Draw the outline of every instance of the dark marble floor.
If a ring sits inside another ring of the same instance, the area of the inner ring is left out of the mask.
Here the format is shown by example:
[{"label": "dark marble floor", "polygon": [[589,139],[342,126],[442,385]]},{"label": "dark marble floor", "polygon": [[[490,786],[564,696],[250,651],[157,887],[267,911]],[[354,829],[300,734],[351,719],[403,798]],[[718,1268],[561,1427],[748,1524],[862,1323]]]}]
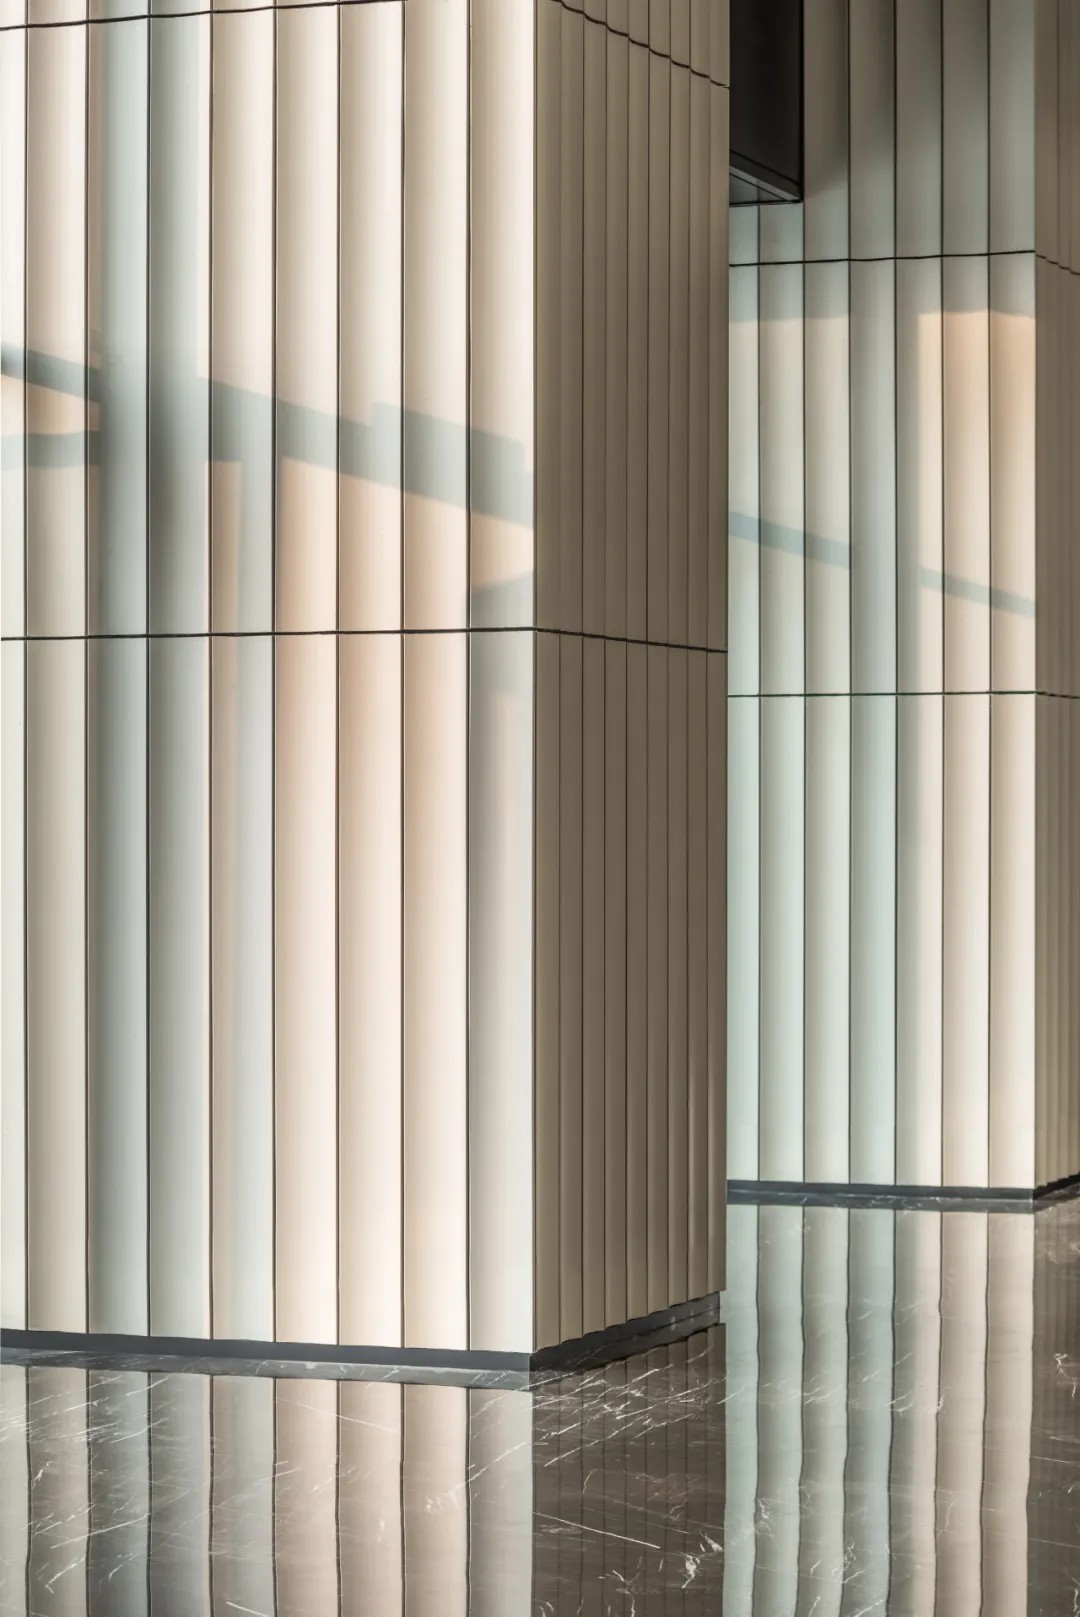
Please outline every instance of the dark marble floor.
[{"label": "dark marble floor", "polygon": [[285,1617],[559,1613],[749,1617],[976,1617],[1069,1617],[1080,1612],[1080,1203],[1067,1203],[1036,1214],[733,1207],[730,1217],[730,1278],[725,1327],[643,1358],[527,1391],[389,1382],[5,1364],[0,1373],[0,1613]]}]

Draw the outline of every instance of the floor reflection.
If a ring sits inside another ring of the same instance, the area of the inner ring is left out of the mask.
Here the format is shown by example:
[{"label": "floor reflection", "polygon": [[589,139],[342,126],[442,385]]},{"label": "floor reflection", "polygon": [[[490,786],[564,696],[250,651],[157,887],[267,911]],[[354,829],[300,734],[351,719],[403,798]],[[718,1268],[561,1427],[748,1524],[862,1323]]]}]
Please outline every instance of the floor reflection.
[{"label": "floor reflection", "polygon": [[733,1207],[727,1325],[681,1346],[528,1392],[450,1387],[3,1365],[0,1476],[0,1612],[34,1616],[271,1617],[451,1617],[455,1614],[718,1614],[734,1617],[975,1617],[1064,1617],[1080,1611],[1080,1205],[1066,1204],[1036,1215]]}]

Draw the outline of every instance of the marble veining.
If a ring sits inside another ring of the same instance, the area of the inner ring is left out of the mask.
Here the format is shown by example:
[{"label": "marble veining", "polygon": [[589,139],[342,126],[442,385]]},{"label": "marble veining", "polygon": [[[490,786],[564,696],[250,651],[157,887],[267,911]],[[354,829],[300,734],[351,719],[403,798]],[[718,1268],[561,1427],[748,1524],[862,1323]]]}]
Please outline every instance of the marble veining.
[{"label": "marble veining", "polygon": [[727,1617],[1069,1617],[1080,1609],[1080,1207],[1073,1201],[1032,1214],[748,1205],[732,1207],[725,1324],[637,1358],[533,1386],[402,1381],[399,1372],[330,1377],[325,1366],[224,1374],[210,1361],[190,1373],[143,1363],[6,1362],[0,1371],[0,1612],[29,1617],[226,1617],[495,1614],[723,1614]]}]

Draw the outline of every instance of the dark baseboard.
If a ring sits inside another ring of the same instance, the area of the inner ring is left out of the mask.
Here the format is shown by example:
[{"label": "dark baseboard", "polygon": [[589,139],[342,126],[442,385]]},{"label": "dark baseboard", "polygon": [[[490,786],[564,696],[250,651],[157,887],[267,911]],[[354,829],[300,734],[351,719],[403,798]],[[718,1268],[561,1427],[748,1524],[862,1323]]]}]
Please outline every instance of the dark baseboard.
[{"label": "dark baseboard", "polygon": [[728,1199],[731,1204],[762,1204],[904,1209],[1032,1212],[1050,1200],[1066,1199],[1080,1191],[1080,1173],[1038,1188],[1012,1187],[934,1186],[750,1180],[729,1180]]},{"label": "dark baseboard", "polygon": [[329,1378],[364,1377],[417,1381],[428,1379],[467,1385],[527,1386],[533,1373],[589,1368],[680,1340],[717,1322],[719,1305],[717,1293],[529,1354],[522,1352],[325,1344],[3,1328],[0,1332],[0,1358],[26,1364],[96,1368],[183,1370],[202,1374],[304,1375]]},{"label": "dark baseboard", "polygon": [[720,1316],[720,1293],[715,1293],[658,1311],[539,1350],[532,1355],[531,1368],[536,1371],[588,1369],[646,1352],[671,1342],[683,1340],[718,1323]]}]

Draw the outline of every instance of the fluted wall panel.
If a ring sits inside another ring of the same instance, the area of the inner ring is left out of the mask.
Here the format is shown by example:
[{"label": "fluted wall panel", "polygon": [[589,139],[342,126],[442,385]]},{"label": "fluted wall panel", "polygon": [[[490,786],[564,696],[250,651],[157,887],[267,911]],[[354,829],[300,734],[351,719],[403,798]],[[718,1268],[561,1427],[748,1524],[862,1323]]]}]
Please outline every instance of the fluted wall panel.
[{"label": "fluted wall panel", "polygon": [[536,1332],[541,1345],[706,1295],[722,1283],[724,1151],[723,1068],[726,647],[727,173],[726,7],[572,5],[539,0],[537,15],[537,332],[558,321],[558,340],[537,351],[536,939]]},{"label": "fluted wall panel", "polygon": [[[726,758],[727,6],[562,4],[555,0],[389,0],[342,6],[156,6],[147,16],[38,0],[3,30],[2,432],[4,793],[4,1325],[53,1330],[522,1353],[715,1292],[723,1275]],[[301,1516],[294,1531],[332,1583],[334,1553],[320,1504]],[[279,1426],[300,1478],[321,1462],[295,1423],[289,1406]],[[266,1603],[235,1566],[238,1603]],[[797,404],[777,349],[782,410]],[[267,1410],[222,1415],[262,1431]],[[190,1599],[207,1599],[194,1556]]]},{"label": "fluted wall panel", "polygon": [[[1019,7],[992,0],[925,0],[866,7],[843,0],[811,0],[806,9],[804,202],[733,210],[731,226],[730,630],[732,743],[729,938],[730,1175],[736,1179],[1031,1188],[1080,1170],[1072,1060],[1074,976],[1068,705],[1075,693],[1072,471],[1076,456],[1071,357],[1075,349],[1073,21],[1068,6]],[[791,736],[782,748],[772,739],[789,704]]]}]

